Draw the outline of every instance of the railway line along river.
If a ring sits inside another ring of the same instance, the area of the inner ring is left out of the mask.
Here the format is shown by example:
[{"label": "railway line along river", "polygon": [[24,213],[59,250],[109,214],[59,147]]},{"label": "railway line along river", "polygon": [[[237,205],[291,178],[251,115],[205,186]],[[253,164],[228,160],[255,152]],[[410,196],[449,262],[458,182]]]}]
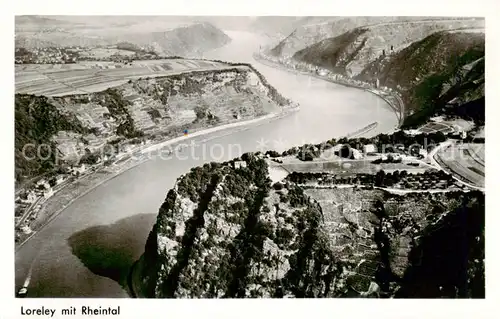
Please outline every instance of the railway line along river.
[{"label": "railway line along river", "polygon": [[[203,58],[252,63],[280,93],[300,104],[301,110],[286,117],[213,138],[198,136],[192,139],[200,151],[190,153],[186,148],[184,156],[174,156],[169,159],[151,159],[102,184],[75,201],[18,250],[15,257],[15,273],[16,290],[22,286],[29,274],[28,297],[129,297],[124,287],[129,268],[142,253],[147,236],[155,220],[159,207],[178,176],[195,166],[215,160],[226,160],[238,156],[238,152],[258,151],[262,148],[281,150],[306,143],[319,142],[351,133],[375,122],[379,124],[365,135],[390,131],[397,126],[398,120],[391,108],[380,98],[366,91],[342,86],[305,75],[299,75],[260,64],[252,59],[252,53],[258,51],[260,45],[265,44],[266,38],[251,33],[226,31],[233,41],[226,46],[206,54]],[[194,153],[198,156],[189,156]]]}]

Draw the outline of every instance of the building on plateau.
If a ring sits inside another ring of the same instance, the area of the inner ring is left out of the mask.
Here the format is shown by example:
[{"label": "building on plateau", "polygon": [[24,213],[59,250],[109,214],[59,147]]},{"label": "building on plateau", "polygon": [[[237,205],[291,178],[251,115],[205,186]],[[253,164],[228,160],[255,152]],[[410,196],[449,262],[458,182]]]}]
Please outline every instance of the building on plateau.
[{"label": "building on plateau", "polygon": [[234,164],[234,168],[236,169],[243,168],[247,167],[247,163],[244,161],[235,161]]},{"label": "building on plateau", "polygon": [[45,191],[44,191],[43,195],[45,199],[46,197],[46,199],[51,197],[54,193],[52,188],[49,189]]},{"label": "building on plateau", "polygon": [[317,71],[316,71],[318,75],[323,76],[329,75],[328,74],[329,72],[327,70],[323,69],[317,69]]},{"label": "building on plateau", "polygon": [[376,153],[377,151],[377,147],[373,144],[367,144],[363,146],[363,150],[364,154],[372,153]]}]

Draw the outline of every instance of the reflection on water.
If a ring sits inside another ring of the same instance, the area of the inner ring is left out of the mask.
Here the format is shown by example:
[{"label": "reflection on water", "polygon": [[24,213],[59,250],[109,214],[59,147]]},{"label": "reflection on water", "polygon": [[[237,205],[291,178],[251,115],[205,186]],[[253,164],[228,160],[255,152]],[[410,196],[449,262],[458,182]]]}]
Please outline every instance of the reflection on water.
[{"label": "reflection on water", "polygon": [[155,222],[156,214],[139,214],[126,218],[122,219],[111,225],[103,225],[90,227],[81,231],[74,233],[68,240],[72,253],[91,271],[95,274],[100,276],[107,277],[119,283],[122,287],[126,287],[126,281],[129,270],[132,265],[140,256],[144,249],[145,241],[143,234],[144,229],[150,227]]}]

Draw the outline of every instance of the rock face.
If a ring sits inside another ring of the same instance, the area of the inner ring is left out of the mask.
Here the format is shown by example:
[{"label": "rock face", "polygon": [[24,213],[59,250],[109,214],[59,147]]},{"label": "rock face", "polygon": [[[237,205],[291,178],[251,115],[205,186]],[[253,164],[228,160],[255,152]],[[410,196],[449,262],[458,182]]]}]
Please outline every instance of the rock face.
[{"label": "rock face", "polygon": [[310,70],[327,73],[339,74],[347,78],[371,84],[375,87],[389,89],[398,93],[404,105],[404,127],[408,128],[422,126],[431,116],[442,115],[460,116],[469,120],[474,120],[479,126],[484,124],[484,19],[455,19],[396,21],[387,21],[357,28],[351,27],[356,21],[366,24],[370,21],[347,20],[343,26],[349,30],[334,37],[324,39],[298,51],[288,58],[280,59],[283,63],[297,67],[306,66]]},{"label": "rock face", "polygon": [[145,136],[167,138],[182,135],[185,129],[196,130],[254,118],[268,114],[281,112],[291,102],[282,96],[259,74],[250,66],[241,65],[233,68],[211,71],[197,71],[170,76],[133,80],[120,86],[100,92],[49,98],[29,95],[17,94],[15,99],[16,115],[16,159],[17,175],[20,179],[41,173],[53,166],[54,158],[48,159],[45,164],[35,160],[30,164],[23,160],[22,153],[24,145],[31,143],[36,145],[51,144],[61,152],[61,159],[78,158],[88,152],[93,152],[114,140],[141,138]]},{"label": "rock face", "polygon": [[327,296],[331,291],[333,275],[338,271],[320,223],[322,218],[319,206],[307,198],[299,188],[291,185],[279,191],[271,190],[271,182],[268,175],[266,162],[252,155],[243,155],[245,166],[233,170],[232,162],[221,164],[207,164],[203,167],[194,169],[179,179],[174,189],[168,193],[166,201],[161,207],[157,222],[148,239],[145,253],[141,261],[142,289],[141,295],[149,297],[194,297],[205,298],[228,297],[316,297]]},{"label": "rock face", "polygon": [[180,177],[162,205],[155,225],[148,238],[144,254],[137,264],[133,273],[133,289],[139,297],[172,298],[341,297],[375,296],[380,297],[484,297],[484,195],[480,192],[395,195],[378,190],[358,189],[304,189],[289,181],[271,185],[266,162],[258,155],[246,154],[240,159],[220,164],[205,164]]},{"label": "rock face", "polygon": [[[297,52],[317,43],[321,41],[333,38],[339,36],[356,28],[367,28],[371,31],[366,35],[369,39],[367,47],[377,46],[381,45],[380,41],[385,42],[395,41],[399,43],[412,42],[418,40],[435,31],[446,29],[450,29],[467,26],[471,23],[471,19],[430,17],[334,17],[326,18],[312,17],[306,22],[299,26],[270,51],[271,54],[278,57],[291,57]],[[482,23],[484,27],[484,19]]]},{"label": "rock face", "polygon": [[[419,41],[396,53],[382,57],[368,65],[359,75],[357,79],[373,82],[378,78],[380,85],[393,88],[401,92],[405,107],[405,112],[408,117],[405,121],[406,126],[419,125],[448,104],[460,105],[483,98],[484,100],[484,33],[463,33],[437,32]],[[483,121],[484,119],[484,104],[483,106]]]},{"label": "rock face", "polygon": [[365,69],[367,65],[382,56],[397,52],[403,49],[414,42],[419,41],[436,32],[447,30],[453,30],[471,28],[484,28],[484,19],[473,19],[437,20],[392,21],[374,24],[351,29],[337,36],[322,40],[294,53],[293,59],[299,61],[317,65],[324,68],[355,76]]}]

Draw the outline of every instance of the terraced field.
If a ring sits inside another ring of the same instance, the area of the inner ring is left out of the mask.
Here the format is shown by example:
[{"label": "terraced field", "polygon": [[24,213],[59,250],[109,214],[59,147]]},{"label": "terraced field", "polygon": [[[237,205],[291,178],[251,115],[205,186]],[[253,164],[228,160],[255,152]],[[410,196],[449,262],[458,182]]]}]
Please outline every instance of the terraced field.
[{"label": "terraced field", "polygon": [[438,152],[435,157],[436,161],[445,168],[449,170],[460,179],[464,181],[480,187],[484,187],[485,167],[485,144],[454,144]]},{"label": "terraced field", "polygon": [[16,65],[15,72],[15,87],[16,93],[20,93],[51,96],[61,96],[102,91],[108,88],[120,85],[131,79],[143,77],[154,77],[199,70],[208,70],[230,68],[232,67],[222,63],[207,61],[172,59],[163,60],[135,61],[130,64],[107,62],[84,62],[76,64],[58,65]]},{"label": "terraced field", "polygon": [[439,123],[431,122],[426,124],[422,127],[419,130],[424,133],[435,133],[439,131],[440,131],[444,134],[450,133],[454,131],[454,129],[449,125],[445,123]]}]

